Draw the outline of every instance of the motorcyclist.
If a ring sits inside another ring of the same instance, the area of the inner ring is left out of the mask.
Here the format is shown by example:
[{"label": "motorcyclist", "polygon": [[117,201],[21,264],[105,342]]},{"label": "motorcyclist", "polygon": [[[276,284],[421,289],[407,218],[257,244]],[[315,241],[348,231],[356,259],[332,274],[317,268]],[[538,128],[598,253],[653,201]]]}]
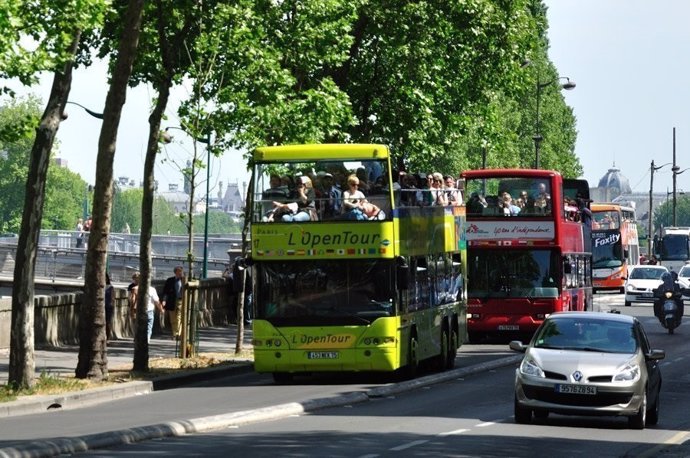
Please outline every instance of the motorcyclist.
[{"label": "motorcyclist", "polygon": [[662,323],[664,322],[663,305],[664,301],[666,300],[665,295],[666,292],[672,292],[672,297],[678,307],[677,311],[678,313],[677,317],[682,317],[684,313],[684,302],[681,296],[684,292],[677,282],[676,282],[671,272],[664,272],[661,277],[662,284],[654,290],[655,301],[654,302],[654,314]]}]

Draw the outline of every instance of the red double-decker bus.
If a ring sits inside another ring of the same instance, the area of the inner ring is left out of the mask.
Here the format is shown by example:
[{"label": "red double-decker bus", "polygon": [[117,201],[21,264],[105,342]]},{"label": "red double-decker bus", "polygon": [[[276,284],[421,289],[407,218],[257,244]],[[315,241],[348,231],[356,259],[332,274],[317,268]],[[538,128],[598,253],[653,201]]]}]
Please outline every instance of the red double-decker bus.
[{"label": "red double-decker bus", "polygon": [[484,169],[463,172],[467,216],[465,233],[468,250],[468,330],[470,341],[477,341],[486,335],[525,336],[531,335],[546,317],[553,312],[569,310],[590,310],[592,304],[591,217],[588,183],[584,180],[565,179],[556,171],[524,169]]}]

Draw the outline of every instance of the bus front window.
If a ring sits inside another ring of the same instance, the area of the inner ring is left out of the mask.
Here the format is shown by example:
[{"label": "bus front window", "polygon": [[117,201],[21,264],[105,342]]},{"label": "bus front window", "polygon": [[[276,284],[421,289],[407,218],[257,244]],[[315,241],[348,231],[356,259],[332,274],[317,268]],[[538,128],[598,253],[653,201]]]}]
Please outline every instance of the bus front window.
[{"label": "bus front window", "polygon": [[394,292],[393,270],[390,262],[374,261],[324,261],[268,262],[257,265],[257,275],[258,281],[256,298],[257,318],[267,320],[277,325],[342,324],[366,324],[379,317],[391,316],[395,314],[393,302]]},{"label": "bus front window", "polygon": [[468,296],[474,298],[507,297],[547,297],[552,298],[558,296],[558,280],[559,270],[558,258],[555,253],[548,250],[529,250],[507,253],[503,250],[485,250],[474,252],[468,252]]}]

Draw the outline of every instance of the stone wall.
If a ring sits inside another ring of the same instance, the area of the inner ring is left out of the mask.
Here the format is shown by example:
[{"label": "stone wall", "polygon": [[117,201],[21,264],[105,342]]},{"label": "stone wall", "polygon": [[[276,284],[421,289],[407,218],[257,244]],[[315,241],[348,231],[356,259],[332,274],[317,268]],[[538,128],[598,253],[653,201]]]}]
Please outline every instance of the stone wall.
[{"label": "stone wall", "polygon": [[[69,344],[79,344],[79,312],[81,305],[82,293],[63,293],[61,294],[36,296],[34,302],[34,328],[36,348],[57,347]],[[230,311],[230,298],[225,280],[220,277],[200,281],[199,287],[189,290],[196,313],[198,327],[227,325],[234,315],[234,310]],[[113,332],[117,338],[133,338],[133,323],[129,315],[126,288],[115,288],[114,305]],[[2,298],[0,302],[0,349],[9,348],[11,328],[11,298]],[[161,331],[161,316],[156,316],[153,333]],[[154,280],[153,284],[160,294],[164,282]]]}]

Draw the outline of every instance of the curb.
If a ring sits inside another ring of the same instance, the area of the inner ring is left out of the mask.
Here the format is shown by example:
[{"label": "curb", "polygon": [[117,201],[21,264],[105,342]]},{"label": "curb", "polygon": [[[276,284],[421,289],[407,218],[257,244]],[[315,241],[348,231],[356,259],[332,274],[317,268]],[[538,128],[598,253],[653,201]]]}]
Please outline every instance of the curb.
[{"label": "curb", "polygon": [[125,382],[120,384],[54,395],[37,396],[10,402],[0,403],[0,418],[39,413],[54,409],[66,409],[82,407],[144,394],[150,394],[151,392],[175,388],[191,383],[199,382],[236,374],[247,373],[253,371],[253,363],[247,362],[205,369],[201,369],[179,374],[173,374],[146,381]]},{"label": "curb", "polygon": [[438,374],[433,374],[416,379],[364,391],[306,401],[302,403],[288,403],[249,410],[180,421],[170,422],[89,435],[78,438],[59,438],[34,441],[28,444],[0,449],[0,458],[48,457],[116,446],[141,441],[208,431],[218,429],[283,418],[292,415],[298,415],[326,408],[366,402],[375,399],[435,384],[517,363],[522,359],[522,355],[515,355]]}]

